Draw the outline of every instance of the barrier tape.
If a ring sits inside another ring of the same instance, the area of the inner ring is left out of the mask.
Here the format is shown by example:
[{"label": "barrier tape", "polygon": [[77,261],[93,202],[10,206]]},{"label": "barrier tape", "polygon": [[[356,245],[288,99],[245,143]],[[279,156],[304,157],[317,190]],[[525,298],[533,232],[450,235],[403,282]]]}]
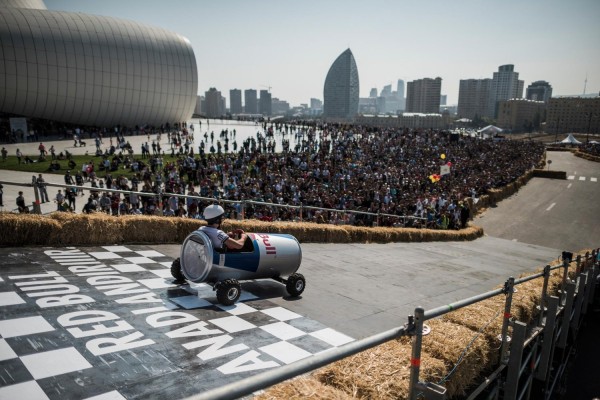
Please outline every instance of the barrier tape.
[{"label": "barrier tape", "polygon": [[410,362],[412,367],[420,367],[421,359],[419,358],[411,358]]},{"label": "barrier tape", "polygon": [[508,319],[512,316],[509,312],[505,312],[504,314],[504,318],[507,319]]}]

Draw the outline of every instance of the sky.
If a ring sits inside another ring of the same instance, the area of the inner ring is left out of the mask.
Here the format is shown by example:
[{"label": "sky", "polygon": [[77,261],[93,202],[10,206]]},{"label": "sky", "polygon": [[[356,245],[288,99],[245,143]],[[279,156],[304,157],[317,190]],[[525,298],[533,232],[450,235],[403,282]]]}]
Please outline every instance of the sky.
[{"label": "sky", "polygon": [[202,95],[213,86],[229,100],[229,89],[270,89],[272,97],[287,101],[293,106],[310,103],[311,98],[323,99],[323,86],[329,67],[342,52],[350,48],[356,60],[360,84],[360,97],[368,97],[371,89],[391,85],[395,91],[398,79],[409,80],[442,77],[442,93],[448,96],[447,104],[458,104],[459,80],[491,78],[500,65],[513,64],[526,88],[532,81],[545,80],[553,86],[553,96],[583,94],[587,75],[586,93],[600,93],[600,0],[457,0],[361,0],[210,0],[44,0],[49,10],[79,12],[123,18],[160,27],[180,34],[190,39],[198,64],[198,94]]}]

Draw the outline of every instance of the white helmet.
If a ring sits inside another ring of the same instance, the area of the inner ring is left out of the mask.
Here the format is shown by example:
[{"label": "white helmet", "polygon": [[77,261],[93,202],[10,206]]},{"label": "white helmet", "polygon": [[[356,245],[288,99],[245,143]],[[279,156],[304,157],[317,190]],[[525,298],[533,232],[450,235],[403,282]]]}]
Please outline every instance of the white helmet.
[{"label": "white helmet", "polygon": [[220,206],[216,204],[214,204],[205,208],[203,213],[204,217],[207,221],[216,219],[221,216],[225,213],[224,209]]}]

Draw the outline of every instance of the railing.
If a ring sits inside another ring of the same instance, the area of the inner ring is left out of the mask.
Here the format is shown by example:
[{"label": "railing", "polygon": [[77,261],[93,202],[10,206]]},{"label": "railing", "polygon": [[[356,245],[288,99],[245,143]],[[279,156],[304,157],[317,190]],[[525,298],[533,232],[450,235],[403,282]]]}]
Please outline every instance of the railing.
[{"label": "railing", "polygon": [[[261,373],[253,376],[188,398],[189,400],[236,399],[313,370],[402,336],[409,335],[413,337],[409,394],[411,400],[421,398],[438,400],[446,398],[446,388],[440,384],[420,381],[419,376],[424,322],[450,312],[501,294],[506,296],[502,329],[499,366],[466,398],[472,400],[484,393],[496,398],[515,400],[531,398],[532,388],[536,388],[536,398],[550,399],[567,365],[569,355],[568,340],[574,341],[588,306],[593,302],[596,278],[599,271],[599,248],[583,256],[576,256],[576,281],[569,281],[568,275],[572,254],[563,251],[563,264],[552,267],[548,264],[542,272],[519,279],[508,278],[503,288],[494,290],[453,303],[426,311],[422,307],[417,307],[404,326],[344,345],[279,368]],[[541,292],[540,312],[532,327],[510,318],[514,286],[542,277],[544,281]],[[547,292],[550,271],[564,268],[560,296],[549,296]],[[509,326],[513,329],[511,338],[507,334]]]},{"label": "railing", "polygon": [[[194,196],[163,192],[159,193],[151,192],[145,192],[107,188],[61,184],[50,183],[46,182],[44,186],[70,189],[85,190],[97,192],[110,192],[128,195],[134,194],[143,197],[152,197],[158,200],[158,204],[162,205],[163,198],[168,197],[173,197],[197,200],[223,204],[239,205],[240,212],[237,217],[240,219],[245,219],[245,211],[247,205],[257,205],[265,207],[285,208],[298,210],[299,214],[299,220],[303,221],[306,210],[314,210],[333,213],[363,215],[370,216],[375,219],[375,225],[379,227],[381,218],[385,217],[400,219],[405,226],[408,221],[426,221],[426,218],[392,214],[377,212],[377,213],[355,210],[344,210],[302,205],[294,205],[274,203],[249,200],[231,200],[213,197]],[[33,212],[37,214],[41,214],[39,189],[34,183],[23,183],[7,181],[0,181],[0,184],[33,188],[35,200],[32,204]],[[162,216],[162,207],[158,206],[156,211]]]}]

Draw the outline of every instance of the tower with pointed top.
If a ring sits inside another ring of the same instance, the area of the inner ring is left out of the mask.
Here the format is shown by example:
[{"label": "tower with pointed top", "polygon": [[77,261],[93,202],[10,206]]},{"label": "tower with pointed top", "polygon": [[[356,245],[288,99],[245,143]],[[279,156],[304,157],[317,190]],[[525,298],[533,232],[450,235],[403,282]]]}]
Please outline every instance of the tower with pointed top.
[{"label": "tower with pointed top", "polygon": [[356,63],[353,54],[349,48],[340,54],[330,68],[326,77],[324,88],[324,95],[323,114],[325,118],[350,120],[354,118],[358,112],[359,96],[359,78]]}]

